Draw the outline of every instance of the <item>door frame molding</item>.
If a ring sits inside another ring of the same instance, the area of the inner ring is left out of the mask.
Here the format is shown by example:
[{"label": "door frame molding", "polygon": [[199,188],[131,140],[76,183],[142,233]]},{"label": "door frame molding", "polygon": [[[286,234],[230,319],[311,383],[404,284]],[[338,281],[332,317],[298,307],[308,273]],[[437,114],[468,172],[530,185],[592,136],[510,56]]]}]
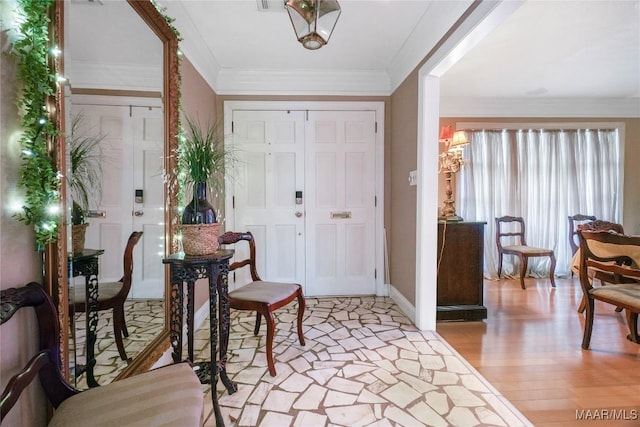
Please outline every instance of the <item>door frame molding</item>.
[{"label": "door frame molding", "polygon": [[[375,183],[377,202],[375,210],[375,247],[376,251],[375,260],[376,272],[376,296],[389,296],[389,284],[385,283],[384,224],[384,164],[385,106],[383,101],[360,102],[356,101],[224,101],[224,129],[225,135],[231,135],[233,111],[238,110],[292,110],[349,111],[375,111],[376,115],[377,128],[375,146]],[[225,212],[232,212],[233,179],[225,180]],[[225,228],[234,229],[234,220],[232,216],[225,217]],[[232,144],[232,138],[225,139],[225,144]]]}]

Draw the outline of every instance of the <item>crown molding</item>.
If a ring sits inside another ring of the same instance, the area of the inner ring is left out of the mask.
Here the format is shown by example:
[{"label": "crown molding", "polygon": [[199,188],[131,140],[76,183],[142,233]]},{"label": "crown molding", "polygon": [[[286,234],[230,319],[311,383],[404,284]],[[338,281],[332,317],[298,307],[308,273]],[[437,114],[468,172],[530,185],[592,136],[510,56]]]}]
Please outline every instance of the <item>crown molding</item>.
[{"label": "crown molding", "polygon": [[91,63],[75,61],[69,61],[65,64],[67,78],[73,88],[99,88],[113,90],[159,91],[163,90],[163,78],[161,70],[157,67],[141,66],[134,66],[121,64],[103,63]]},{"label": "crown molding", "polygon": [[391,92],[390,81],[388,75],[385,71],[327,71],[309,70],[302,72],[298,70],[273,70],[223,69],[218,73],[216,91],[220,95],[330,95],[353,96],[388,96]]},{"label": "crown molding", "polygon": [[[388,68],[392,92],[396,89],[417,66],[423,61],[425,57],[454,24],[472,4],[472,0],[445,2],[435,1],[431,2],[423,15],[416,25],[405,43],[399,51]],[[435,22],[437,26],[433,27]]]},{"label": "crown molding", "polygon": [[181,54],[183,54],[213,90],[217,92],[217,77],[221,69],[220,65],[214,55],[206,46],[206,42],[202,35],[198,30],[191,17],[180,1],[165,1],[158,2],[169,11],[168,14],[174,19],[173,23],[180,33],[180,39],[179,47]]},{"label": "crown molding", "polygon": [[640,98],[505,98],[478,98],[456,97],[440,97],[440,117],[447,117],[590,117],[613,118],[640,118]]}]

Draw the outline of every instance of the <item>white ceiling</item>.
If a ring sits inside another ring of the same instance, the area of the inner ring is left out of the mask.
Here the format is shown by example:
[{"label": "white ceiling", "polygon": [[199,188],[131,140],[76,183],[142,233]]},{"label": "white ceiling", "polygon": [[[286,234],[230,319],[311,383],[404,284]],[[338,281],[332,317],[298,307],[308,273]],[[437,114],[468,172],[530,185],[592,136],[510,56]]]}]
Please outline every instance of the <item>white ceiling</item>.
[{"label": "white ceiling", "polygon": [[[158,0],[159,4],[172,19],[183,39],[180,48],[218,94],[278,95],[282,94],[389,95],[421,61],[473,2],[468,0],[340,0],[342,12],[328,45],[316,51],[307,51],[297,41],[287,14],[277,0],[269,0],[276,11],[259,11],[257,0]],[[483,25],[496,27],[459,59],[453,45],[442,46],[438,54],[452,64],[441,77],[442,115],[455,116],[478,115],[481,111],[490,116],[509,114],[537,115],[539,106],[559,115],[640,116],[640,0],[573,1],[569,0],[510,0],[504,3],[485,1],[457,32],[468,32],[482,19],[486,18]],[[471,46],[470,38],[461,38],[461,46]],[[101,0],[106,7],[117,0]]]}]

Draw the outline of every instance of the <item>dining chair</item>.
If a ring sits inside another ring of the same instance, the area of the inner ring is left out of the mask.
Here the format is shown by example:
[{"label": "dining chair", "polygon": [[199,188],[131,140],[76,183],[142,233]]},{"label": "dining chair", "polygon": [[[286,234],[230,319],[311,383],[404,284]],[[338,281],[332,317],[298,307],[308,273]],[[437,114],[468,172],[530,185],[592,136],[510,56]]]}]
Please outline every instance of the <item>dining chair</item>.
[{"label": "dining chair", "polygon": [[276,371],[273,356],[273,342],[275,334],[275,320],[273,312],[297,299],[298,308],[297,313],[297,333],[300,344],[304,347],[305,343],[302,326],[305,307],[305,301],[301,284],[263,281],[258,274],[256,266],[256,250],[255,243],[252,233],[226,232],[218,238],[220,245],[229,245],[244,241],[248,242],[249,248],[249,258],[235,261],[228,267],[230,272],[248,265],[252,281],[245,285],[228,293],[230,308],[238,310],[256,311],[256,320],[254,330],[254,335],[258,335],[261,324],[261,318],[265,317],[267,330],[266,351],[268,369],[271,376],[276,376]]},{"label": "dining chair", "polygon": [[[577,226],[577,231],[599,231],[614,232],[620,234],[624,234],[624,229],[621,224],[602,220],[595,220],[590,222],[586,222]],[[607,283],[616,283],[620,278],[602,271],[594,271],[594,279],[598,279],[603,287]],[[572,275],[579,272],[580,255],[579,251],[575,252],[571,262],[571,267]],[[586,300],[584,295],[578,308],[578,312],[583,313],[586,307]],[[620,311],[622,310],[619,306],[615,311]]]},{"label": "dining chair", "polygon": [[595,221],[597,218],[591,215],[576,214],[568,217],[568,224],[569,222],[568,230],[569,242],[572,253],[574,256],[579,247],[579,243],[577,226],[583,223],[590,221]]},{"label": "dining chair", "polygon": [[[630,236],[604,231],[597,231],[579,230],[580,248],[580,269],[579,273],[580,283],[586,303],[585,324],[583,334],[582,349],[589,349],[595,314],[595,300],[610,304],[626,311],[626,318],[629,331],[628,339],[636,343],[640,343],[640,338],[638,334],[638,318],[640,311],[640,269],[638,265],[640,261],[640,236]],[[595,272],[606,273],[616,277],[615,283],[604,286],[594,287],[591,282]]]},{"label": "dining chair", "polygon": [[[505,216],[495,218],[496,234],[496,243],[499,255],[498,274],[499,279],[502,271],[503,255],[513,255],[518,257],[520,266],[520,282],[522,289],[526,289],[524,281],[528,265],[528,259],[531,257],[550,257],[550,263],[549,276],[552,287],[555,287],[554,273],[556,261],[554,251],[551,249],[540,248],[527,245],[525,237],[525,223],[523,217]],[[507,239],[510,244],[506,245],[503,244],[503,239]],[[515,244],[511,243],[515,240]]]},{"label": "dining chair", "polygon": [[[133,231],[129,237],[125,249],[123,259],[123,276],[119,281],[113,282],[100,282],[98,286],[97,311],[103,311],[112,310],[112,319],[115,341],[121,359],[127,361],[129,359],[124,348],[123,337],[129,337],[125,319],[124,304],[130,291],[132,283],[133,263],[133,250],[144,232],[138,231]],[[86,312],[86,285],[82,283],[74,286],[74,308],[75,312]]]}]

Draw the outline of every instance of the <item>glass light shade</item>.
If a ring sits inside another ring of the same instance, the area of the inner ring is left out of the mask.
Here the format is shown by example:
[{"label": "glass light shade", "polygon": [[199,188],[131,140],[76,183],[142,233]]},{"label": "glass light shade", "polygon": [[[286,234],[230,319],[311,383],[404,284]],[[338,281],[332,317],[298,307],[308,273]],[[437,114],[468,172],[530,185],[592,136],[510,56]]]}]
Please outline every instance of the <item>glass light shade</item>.
[{"label": "glass light shade", "polygon": [[285,7],[288,13],[298,40],[306,48],[312,50],[318,49],[328,43],[330,37],[336,24],[341,12],[340,6],[336,0],[286,0]]}]

